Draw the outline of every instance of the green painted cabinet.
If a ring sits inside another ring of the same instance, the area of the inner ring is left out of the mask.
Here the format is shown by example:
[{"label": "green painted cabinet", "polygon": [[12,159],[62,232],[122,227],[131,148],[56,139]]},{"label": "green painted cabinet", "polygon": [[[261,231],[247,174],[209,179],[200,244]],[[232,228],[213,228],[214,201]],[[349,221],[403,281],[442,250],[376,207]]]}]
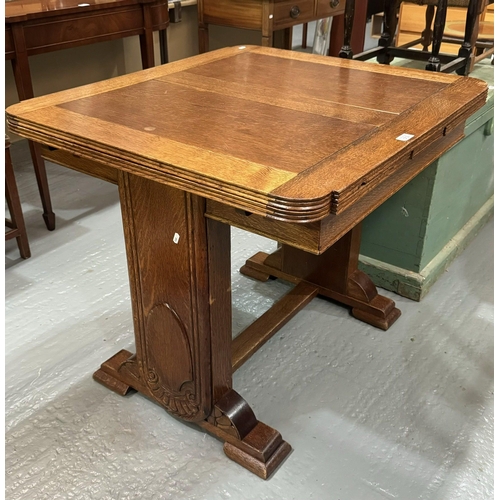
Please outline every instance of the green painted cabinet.
[{"label": "green painted cabinet", "polygon": [[369,274],[377,285],[415,300],[420,300],[453,259],[477,233],[493,213],[493,122],[494,106],[493,69],[488,60],[477,66],[471,76],[483,79],[490,83],[490,89],[486,105],[467,121],[464,138],[375,211],[364,221],[361,247],[360,268]]}]

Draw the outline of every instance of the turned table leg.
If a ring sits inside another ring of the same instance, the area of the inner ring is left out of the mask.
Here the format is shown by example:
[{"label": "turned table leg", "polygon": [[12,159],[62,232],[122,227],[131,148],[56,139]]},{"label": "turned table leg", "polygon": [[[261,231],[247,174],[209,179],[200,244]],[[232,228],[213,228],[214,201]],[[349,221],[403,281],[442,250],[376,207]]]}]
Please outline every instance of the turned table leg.
[{"label": "turned table leg", "polygon": [[447,0],[439,0],[435,19],[434,23],[432,43],[432,52],[426,67],[427,70],[432,71],[440,71],[441,65],[439,55],[446,21],[447,5]]},{"label": "turned table leg", "polygon": [[277,251],[270,255],[260,252],[250,258],[242,268],[240,272],[251,277],[264,281],[270,277],[275,277],[298,284],[304,283],[317,288],[317,294],[345,304],[352,307],[352,313],[356,318],[382,329],[386,330],[394,323],[401,313],[395,306],[394,301],[378,294],[376,287],[367,275],[358,269],[358,262],[361,233],[361,223],[339,240],[321,255],[314,255],[286,245],[281,246]]},{"label": "turned table leg", "polygon": [[[338,55],[339,57],[344,58],[352,59],[353,53],[351,46],[351,40],[353,28],[355,12],[355,0],[346,0],[344,16],[343,23],[344,34],[343,39],[343,44]],[[330,54],[335,56],[337,54]]]},{"label": "turned table leg", "polygon": [[467,76],[472,69],[474,58],[473,48],[475,45],[478,35],[480,11],[480,0],[470,0],[467,11],[463,45],[459,50],[459,57],[464,57],[466,60],[466,64],[457,70],[457,74],[464,76]]},{"label": "turned table leg", "polygon": [[383,27],[383,32],[378,43],[379,47],[385,48],[385,50],[377,55],[377,61],[381,64],[390,64],[393,58],[388,51],[389,48],[393,43],[396,31],[398,21],[397,16],[400,3],[393,0],[385,0],[384,4]]},{"label": "turned table leg", "polygon": [[204,218],[205,203],[204,199],[147,179],[124,173],[119,173],[119,186],[131,289],[136,349],[135,354],[123,350],[101,365],[93,378],[122,396],[132,388],[151,398],[176,417],[196,423],[225,442],[224,451],[229,457],[263,478],[268,477],[292,450],[278,432],[258,421],[250,407],[232,388],[232,354],[230,264],[230,226]]}]

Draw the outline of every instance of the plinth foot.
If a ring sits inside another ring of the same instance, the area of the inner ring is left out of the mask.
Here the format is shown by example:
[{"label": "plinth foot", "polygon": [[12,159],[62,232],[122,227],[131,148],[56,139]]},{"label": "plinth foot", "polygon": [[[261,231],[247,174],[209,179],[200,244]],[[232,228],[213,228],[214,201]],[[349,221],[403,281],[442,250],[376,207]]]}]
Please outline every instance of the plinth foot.
[{"label": "plinth foot", "polygon": [[369,312],[354,308],[351,310],[352,314],[355,318],[360,320],[371,325],[379,328],[383,330],[388,330],[391,325],[401,316],[401,311],[394,307],[384,318],[380,318]]},{"label": "plinth foot", "polygon": [[223,450],[228,457],[240,465],[263,479],[268,479],[282,463],[291,451],[291,445],[283,440],[267,461],[263,462],[259,460],[235,446],[227,442],[224,443]]},{"label": "plinth foot", "polygon": [[284,440],[278,431],[257,420],[252,410],[246,401],[235,391],[230,389],[216,404],[211,415],[205,421],[198,423],[204,429],[224,441],[224,451],[227,456],[251,472],[264,479],[269,478],[286,458],[292,450],[291,446]]},{"label": "plinth foot", "polygon": [[[344,284],[336,282],[334,277],[331,284],[323,279],[327,272],[323,274],[317,270],[309,275],[299,275],[275,264],[281,260],[277,257],[282,250],[279,250],[273,254],[269,255],[259,252],[247,260],[240,272],[248,276],[254,277],[259,275],[282,279],[295,284],[303,282],[318,288],[318,296],[322,296],[352,307],[352,314],[356,318],[380,329],[386,330],[401,316],[401,311],[395,307],[394,301],[379,294],[375,286],[369,277],[361,271],[356,269],[349,276]],[[312,260],[315,256],[305,256],[304,257]]]},{"label": "plinth foot", "polygon": [[120,395],[124,396],[132,389],[134,389],[126,380],[121,370],[127,362],[133,359],[133,354],[125,350],[121,350],[116,354],[101,365],[101,366],[93,375],[94,380]]},{"label": "plinth foot", "polygon": [[246,276],[250,277],[259,281],[264,282],[268,281],[271,277],[269,274],[261,272],[247,265],[245,265],[240,268],[240,273]]}]

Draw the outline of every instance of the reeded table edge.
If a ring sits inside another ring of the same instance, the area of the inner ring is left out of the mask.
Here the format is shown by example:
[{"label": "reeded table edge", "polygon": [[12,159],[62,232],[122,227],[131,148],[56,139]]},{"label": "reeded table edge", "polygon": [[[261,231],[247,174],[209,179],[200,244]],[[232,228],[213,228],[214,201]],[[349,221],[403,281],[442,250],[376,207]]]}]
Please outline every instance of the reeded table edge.
[{"label": "reeded table edge", "polygon": [[33,129],[28,121],[24,121],[6,112],[7,122],[10,130],[18,135],[53,148],[65,150],[70,153],[132,174],[141,175],[200,196],[222,202],[239,209],[269,218],[290,222],[301,223],[309,223],[319,221],[331,214],[332,194],[315,199],[297,199],[269,196],[216,179],[197,173],[193,175],[187,170],[165,163],[161,163],[145,158],[141,158],[141,162],[119,155],[119,151],[99,151],[89,147],[74,137],[72,142],[59,138],[54,134],[40,132],[39,128]]}]

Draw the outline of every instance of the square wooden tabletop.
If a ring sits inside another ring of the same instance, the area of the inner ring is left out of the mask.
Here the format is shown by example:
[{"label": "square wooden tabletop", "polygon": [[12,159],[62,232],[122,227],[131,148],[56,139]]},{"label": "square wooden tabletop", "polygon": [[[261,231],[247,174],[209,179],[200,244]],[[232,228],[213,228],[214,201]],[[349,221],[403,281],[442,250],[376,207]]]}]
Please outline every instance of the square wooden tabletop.
[{"label": "square wooden tabletop", "polygon": [[457,127],[463,127],[466,118],[484,104],[488,84],[477,79],[253,46],[222,49],[147,70],[19,103],[7,109],[8,123],[13,131],[28,138],[116,168],[157,180],[196,194],[262,215],[287,220],[305,222],[322,219],[331,213],[340,213],[374,188],[409,158],[413,157]]}]

